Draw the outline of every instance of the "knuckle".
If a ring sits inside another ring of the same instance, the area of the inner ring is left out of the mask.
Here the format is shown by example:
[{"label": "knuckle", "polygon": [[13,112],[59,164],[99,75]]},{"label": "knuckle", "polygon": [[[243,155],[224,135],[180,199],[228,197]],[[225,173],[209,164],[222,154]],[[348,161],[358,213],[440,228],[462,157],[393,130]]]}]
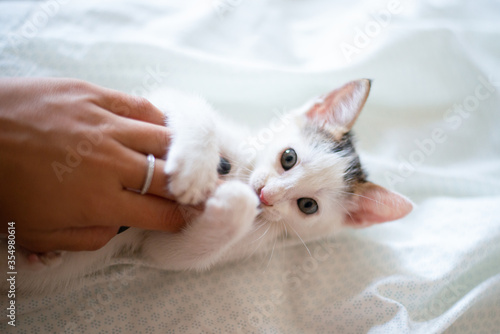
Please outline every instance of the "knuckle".
[{"label": "knuckle", "polygon": [[150,101],[143,97],[136,96],[133,101],[134,107],[136,110],[142,114],[145,114],[151,111],[151,110],[154,106],[153,105]]},{"label": "knuckle", "polygon": [[120,130],[116,123],[106,119],[101,121],[94,127],[94,131],[99,134],[104,135],[113,135],[119,132]]},{"label": "knuckle", "polygon": [[93,85],[83,80],[77,79],[68,79],[67,83],[65,83],[65,87],[68,91],[81,93],[82,92],[89,92],[93,90]]},{"label": "knuckle", "polygon": [[172,219],[172,215],[171,208],[167,206],[161,210],[160,219],[160,224],[163,226],[168,226],[168,222]]},{"label": "knuckle", "polygon": [[178,204],[172,204],[174,205],[165,206],[160,216],[161,218],[160,224],[164,227],[165,230],[169,231],[174,232],[178,231],[182,221],[183,223],[188,218],[185,216],[181,206]]}]

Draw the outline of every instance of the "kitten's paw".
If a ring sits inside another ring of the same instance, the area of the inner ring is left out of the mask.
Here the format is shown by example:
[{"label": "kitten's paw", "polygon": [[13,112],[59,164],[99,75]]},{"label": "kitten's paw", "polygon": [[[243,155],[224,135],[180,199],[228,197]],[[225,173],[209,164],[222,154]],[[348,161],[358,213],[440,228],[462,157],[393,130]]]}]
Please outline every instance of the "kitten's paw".
[{"label": "kitten's paw", "polygon": [[226,233],[225,237],[232,238],[238,238],[248,232],[259,212],[258,208],[259,200],[257,196],[249,186],[237,181],[228,181],[217,188],[213,196],[207,200],[204,215],[206,220],[211,224],[213,229],[218,233]]},{"label": "kitten's paw", "polygon": [[167,158],[165,169],[165,173],[170,176],[169,189],[170,193],[182,204],[198,204],[206,200],[212,194],[215,189],[218,178],[217,167],[220,159],[217,148],[211,145],[204,150],[195,151],[191,149],[184,150],[173,147]]}]

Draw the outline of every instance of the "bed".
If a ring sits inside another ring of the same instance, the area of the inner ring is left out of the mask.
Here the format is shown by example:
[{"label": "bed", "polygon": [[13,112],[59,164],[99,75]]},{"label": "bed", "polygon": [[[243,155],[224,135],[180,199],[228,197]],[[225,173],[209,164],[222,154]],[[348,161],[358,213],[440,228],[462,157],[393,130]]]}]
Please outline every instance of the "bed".
[{"label": "bed", "polygon": [[[278,248],[272,257],[254,257],[244,262],[222,266],[204,273],[158,271],[138,262],[118,262],[100,276],[91,278],[80,289],[33,298],[18,297],[16,327],[8,326],[6,316],[1,316],[0,333],[484,333],[500,333],[500,3],[496,1],[409,0],[365,1],[329,0],[287,1],[243,0],[179,1],[81,1],[53,0],[45,1],[0,1],[0,76],[69,76],[141,96],[162,85],[200,93],[225,115],[255,128],[281,112],[355,78],[373,78],[372,93],[355,128],[362,161],[370,173],[370,179],[411,198],[416,203],[414,211],[403,219],[362,230],[350,230],[334,238],[306,244],[292,244]],[[2,310],[6,308],[6,298],[2,297]]]}]

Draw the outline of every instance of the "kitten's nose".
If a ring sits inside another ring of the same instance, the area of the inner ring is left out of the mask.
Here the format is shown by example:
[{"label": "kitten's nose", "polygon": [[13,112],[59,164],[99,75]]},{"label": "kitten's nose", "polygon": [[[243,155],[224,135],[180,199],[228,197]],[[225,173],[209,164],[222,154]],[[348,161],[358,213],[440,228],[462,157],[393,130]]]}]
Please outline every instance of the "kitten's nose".
[{"label": "kitten's nose", "polygon": [[272,206],[265,197],[265,195],[263,189],[262,190],[261,188],[259,197],[261,202],[261,203],[267,206]]}]

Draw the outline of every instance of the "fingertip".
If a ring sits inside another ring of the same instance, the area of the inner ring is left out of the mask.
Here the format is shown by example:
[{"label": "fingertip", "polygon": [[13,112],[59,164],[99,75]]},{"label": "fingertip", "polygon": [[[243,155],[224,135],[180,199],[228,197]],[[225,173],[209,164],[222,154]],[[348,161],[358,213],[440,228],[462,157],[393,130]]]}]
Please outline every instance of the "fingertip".
[{"label": "fingertip", "polygon": [[152,226],[152,229],[175,233],[181,231],[185,225],[187,219],[185,210],[181,205],[176,202],[172,201],[166,201],[165,205],[159,210],[162,210],[155,221],[156,226]]},{"label": "fingertip", "polygon": [[189,218],[188,211],[182,206],[178,204],[177,203],[177,207],[173,210],[172,214],[172,218],[167,222],[167,224],[169,231],[175,233],[180,232],[185,228],[186,224],[189,220]]},{"label": "fingertip", "polygon": [[187,211],[175,201],[170,200],[151,195],[142,195],[130,191],[124,190],[123,196],[123,200],[120,205],[119,217],[117,217],[117,221],[122,225],[139,228],[147,230],[153,230],[171,232],[180,232],[188,219]]}]

